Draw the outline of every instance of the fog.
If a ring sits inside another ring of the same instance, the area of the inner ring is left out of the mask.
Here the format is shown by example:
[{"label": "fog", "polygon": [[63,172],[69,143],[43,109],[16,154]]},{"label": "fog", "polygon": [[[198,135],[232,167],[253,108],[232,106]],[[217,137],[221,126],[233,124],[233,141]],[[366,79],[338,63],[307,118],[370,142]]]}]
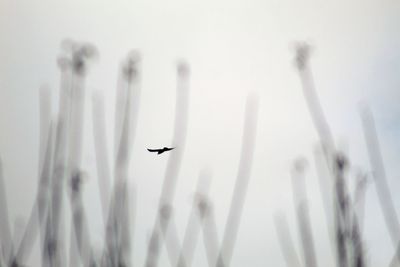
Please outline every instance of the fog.
[{"label": "fog", "polygon": [[[223,243],[226,226],[231,204],[236,201],[243,206],[238,226],[230,226],[236,234],[233,249],[229,266],[286,266],[273,218],[278,212],[286,217],[295,248],[300,256],[302,246],[293,199],[291,172],[295,161],[300,157],[307,160],[304,176],[307,187],[308,210],[314,241],[316,260],[319,266],[335,266],[314,159],[320,137],[310,114],[295,63],[296,41],[305,41],[311,45],[310,64],[318,97],[336,145],[350,160],[349,176],[355,177],[359,170],[371,176],[372,171],[365,142],[360,113],[362,107],[368,104],[374,116],[388,183],[393,196],[394,208],[400,210],[399,154],[400,84],[400,34],[397,28],[400,22],[400,1],[332,1],[177,1],[50,1],[0,0],[0,148],[11,228],[15,237],[21,236],[36,197],[40,168],[40,93],[52,95],[48,119],[56,120],[58,112],[61,75],[56,60],[65,53],[61,44],[66,39],[94,44],[99,54],[89,62],[86,76],[83,127],[82,151],[80,167],[86,174],[82,187],[82,199],[93,247],[103,248],[104,226],[93,130],[93,93],[104,101],[105,134],[110,172],[114,170],[119,128],[115,113],[122,112],[124,106],[116,105],[122,65],[133,49],[140,55],[138,86],[141,100],[131,102],[137,112],[129,147],[131,153],[126,175],[128,189],[131,193],[131,265],[144,265],[161,199],[163,184],[170,171],[174,177],[171,201],[177,237],[182,245],[200,173],[206,173],[210,183],[208,196],[212,203],[218,242]],[[394,251],[374,185],[371,180],[366,187],[363,235],[367,266],[388,266]],[[188,88],[187,107],[178,108],[180,79],[176,67],[183,61],[191,72],[184,86]],[[200,233],[191,266],[206,266],[208,258],[206,240]],[[66,243],[69,254],[71,206],[66,193],[63,205]],[[248,175],[243,202],[234,199],[236,179],[242,174]],[[40,246],[38,240],[26,262],[27,266],[41,266]],[[158,266],[170,266],[170,254],[162,242]],[[176,149],[159,155],[148,152],[148,148],[172,147],[176,145]],[[246,129],[249,124],[255,126],[252,141],[246,142]],[[242,156],[253,161],[242,170]],[[177,120],[186,121],[187,125],[182,128]],[[169,166],[179,160],[179,167]],[[250,147],[254,141],[254,152]]]}]

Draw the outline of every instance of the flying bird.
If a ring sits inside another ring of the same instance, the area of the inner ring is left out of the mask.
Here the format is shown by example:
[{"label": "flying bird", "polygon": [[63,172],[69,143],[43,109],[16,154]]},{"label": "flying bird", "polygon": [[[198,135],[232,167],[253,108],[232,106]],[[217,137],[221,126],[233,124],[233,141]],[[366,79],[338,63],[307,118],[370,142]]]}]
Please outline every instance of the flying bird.
[{"label": "flying bird", "polygon": [[146,149],[150,152],[157,152],[157,154],[161,154],[167,151],[169,151],[175,148],[162,147],[164,148],[158,149]]}]

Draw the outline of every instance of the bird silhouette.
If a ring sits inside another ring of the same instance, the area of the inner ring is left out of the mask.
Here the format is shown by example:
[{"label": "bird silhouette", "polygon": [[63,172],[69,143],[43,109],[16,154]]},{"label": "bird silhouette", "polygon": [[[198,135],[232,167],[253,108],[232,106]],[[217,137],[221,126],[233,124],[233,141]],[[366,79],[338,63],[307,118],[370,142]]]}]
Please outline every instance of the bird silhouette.
[{"label": "bird silhouette", "polygon": [[164,148],[158,149],[146,149],[150,152],[157,152],[158,155],[163,153],[167,151],[173,150],[175,148],[162,147]]}]

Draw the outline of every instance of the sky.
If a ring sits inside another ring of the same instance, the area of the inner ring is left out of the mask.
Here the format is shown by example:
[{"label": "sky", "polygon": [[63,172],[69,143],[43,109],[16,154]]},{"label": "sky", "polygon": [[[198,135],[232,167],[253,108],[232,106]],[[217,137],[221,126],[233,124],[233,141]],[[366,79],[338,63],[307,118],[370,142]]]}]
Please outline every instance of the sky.
[{"label": "sky", "polygon": [[[399,211],[400,199],[396,195],[399,181],[400,87],[400,31],[400,2],[395,0],[305,1],[235,0],[171,1],[17,0],[0,0],[0,153],[3,163],[12,223],[22,224],[30,209],[35,195],[38,169],[39,129],[39,89],[45,86],[52,92],[55,116],[60,75],[56,63],[61,41],[67,38],[93,43],[99,51],[99,58],[92,62],[87,80],[85,139],[83,162],[90,178],[85,186],[85,199],[94,240],[100,241],[102,237],[101,215],[96,178],[91,119],[91,94],[99,91],[105,98],[108,145],[112,149],[115,94],[120,63],[132,49],[137,49],[142,57],[141,101],[129,180],[137,195],[134,242],[134,263],[143,264],[149,233],[153,223],[168,155],[154,156],[145,148],[169,146],[172,136],[176,86],[176,62],[184,58],[191,67],[188,137],[176,191],[175,206],[178,229],[184,229],[189,214],[191,200],[201,169],[212,170],[211,197],[214,202],[218,230],[222,235],[238,166],[246,97],[250,92],[259,95],[259,109],[255,156],[232,266],[285,266],[273,223],[273,216],[278,210],[287,216],[296,245],[300,247],[295,220],[290,180],[290,171],[293,161],[302,155],[310,162],[306,177],[309,191],[310,211],[319,262],[325,266],[333,266],[314,163],[313,154],[318,139],[302,94],[301,84],[293,62],[295,41],[308,41],[313,47],[311,62],[317,91],[337,144],[348,152],[354,167],[370,171],[359,114],[360,104],[368,104],[374,113],[389,182]],[[378,204],[374,188],[371,184],[367,189],[365,235],[369,266],[387,266],[393,251]],[[200,241],[195,258],[195,266],[205,266],[205,253]],[[37,255],[30,258],[32,266],[38,266]],[[165,251],[162,256],[163,266],[169,266]]]}]

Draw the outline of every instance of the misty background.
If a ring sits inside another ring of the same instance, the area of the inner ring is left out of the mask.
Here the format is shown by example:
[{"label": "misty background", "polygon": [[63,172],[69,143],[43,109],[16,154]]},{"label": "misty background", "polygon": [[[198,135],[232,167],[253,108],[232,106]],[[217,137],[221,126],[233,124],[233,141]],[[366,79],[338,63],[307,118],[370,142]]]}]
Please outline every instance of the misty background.
[{"label": "misty background", "polygon": [[[313,153],[318,140],[302,94],[301,84],[293,62],[295,40],[306,40],[314,46],[311,61],[317,91],[338,145],[349,154],[354,172],[359,168],[370,171],[359,113],[360,103],[368,103],[374,113],[389,183],[397,210],[400,211],[400,199],[397,193],[400,188],[400,141],[400,74],[400,2],[383,0],[351,1],[177,1],[47,1],[18,1],[0,0],[0,154],[2,159],[12,225],[22,228],[35,198],[38,169],[39,129],[39,89],[44,86],[52,90],[53,102],[57,104],[60,74],[56,64],[61,41],[67,38],[95,43],[100,56],[91,66],[88,74],[83,166],[90,176],[84,185],[84,200],[93,241],[101,242],[103,235],[101,213],[96,174],[91,115],[91,94],[99,91],[105,96],[108,146],[112,152],[115,96],[120,63],[131,49],[137,49],[141,55],[141,101],[129,180],[130,186],[137,194],[133,252],[133,263],[143,265],[150,233],[155,217],[168,154],[158,156],[148,152],[146,148],[169,146],[172,138],[176,85],[176,61],[183,58],[191,65],[188,135],[174,202],[177,228],[182,239],[199,173],[204,168],[212,170],[211,192],[219,233],[222,235],[233,190],[240,154],[245,105],[248,93],[255,92],[260,97],[256,147],[251,177],[231,266],[285,266],[273,223],[273,215],[278,211],[284,212],[288,218],[296,245],[300,245],[296,229],[290,179],[290,169],[297,156],[305,156],[309,162],[306,174],[312,223],[318,261],[324,266],[333,266],[321,199],[314,167]],[[367,257],[370,266],[387,266],[394,253],[378,204],[374,187],[370,184],[367,190],[364,232]],[[195,266],[205,266],[206,260],[201,240],[196,249]],[[27,262],[38,267],[39,248]],[[160,261],[162,266],[170,266],[164,250]]]}]

